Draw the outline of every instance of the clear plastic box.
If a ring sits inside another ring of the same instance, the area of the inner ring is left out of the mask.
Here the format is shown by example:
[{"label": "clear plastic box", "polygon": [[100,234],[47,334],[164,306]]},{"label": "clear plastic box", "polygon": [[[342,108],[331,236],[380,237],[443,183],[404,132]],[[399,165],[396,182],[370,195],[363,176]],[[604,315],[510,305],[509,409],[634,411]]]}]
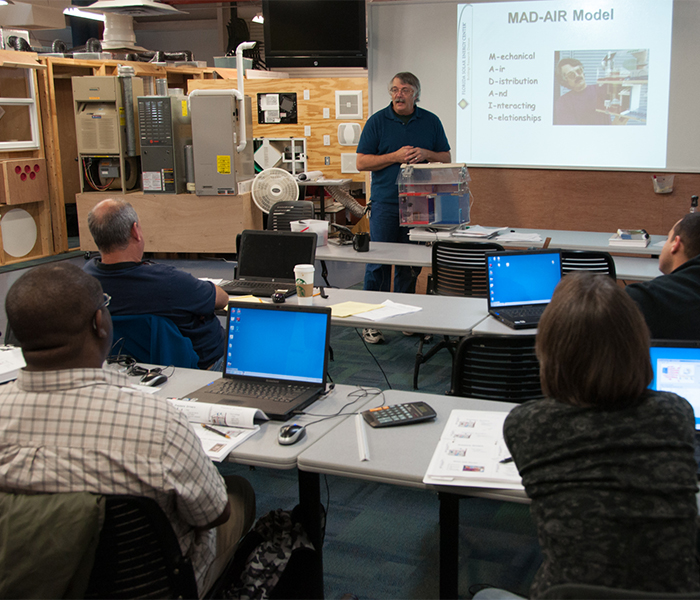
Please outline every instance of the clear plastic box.
[{"label": "clear plastic box", "polygon": [[402,164],[397,180],[399,196],[399,219],[402,226],[454,227],[469,222],[470,204],[468,183],[470,179],[466,165],[462,163],[429,163],[416,165]]}]

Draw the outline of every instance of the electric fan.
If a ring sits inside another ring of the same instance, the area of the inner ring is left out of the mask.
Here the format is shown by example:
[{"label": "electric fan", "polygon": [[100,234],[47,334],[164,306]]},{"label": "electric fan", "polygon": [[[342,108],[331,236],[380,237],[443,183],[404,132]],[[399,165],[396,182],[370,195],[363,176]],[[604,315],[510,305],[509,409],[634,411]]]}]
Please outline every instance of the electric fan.
[{"label": "electric fan", "polygon": [[258,173],[253,181],[251,191],[253,200],[258,207],[265,213],[269,213],[272,206],[278,202],[285,201],[294,201],[298,200],[299,192],[299,188],[295,177],[285,170],[278,168],[269,168]]}]

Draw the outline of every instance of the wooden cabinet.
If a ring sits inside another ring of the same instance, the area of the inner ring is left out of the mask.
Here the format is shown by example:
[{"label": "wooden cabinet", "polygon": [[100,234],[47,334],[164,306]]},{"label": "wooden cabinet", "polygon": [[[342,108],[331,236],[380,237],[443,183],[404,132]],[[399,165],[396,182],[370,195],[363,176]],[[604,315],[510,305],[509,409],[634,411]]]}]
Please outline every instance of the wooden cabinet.
[{"label": "wooden cabinet", "polygon": [[75,203],[77,194],[81,192],[75,125],[74,107],[71,78],[75,76],[116,76],[119,64],[126,64],[134,68],[135,76],[154,79],[167,79],[169,87],[186,89],[189,79],[212,79],[216,71],[227,77],[236,77],[235,69],[157,66],[149,63],[111,60],[82,60],[52,57],[40,57],[40,62],[45,67],[39,74],[39,90],[46,157],[49,176],[49,194],[53,240],[53,253],[69,251],[66,224],[65,205]]},{"label": "wooden cabinet", "polygon": [[47,175],[37,94],[37,71],[42,69],[36,54],[10,51],[0,51],[0,265],[15,263],[52,254],[50,210]]}]

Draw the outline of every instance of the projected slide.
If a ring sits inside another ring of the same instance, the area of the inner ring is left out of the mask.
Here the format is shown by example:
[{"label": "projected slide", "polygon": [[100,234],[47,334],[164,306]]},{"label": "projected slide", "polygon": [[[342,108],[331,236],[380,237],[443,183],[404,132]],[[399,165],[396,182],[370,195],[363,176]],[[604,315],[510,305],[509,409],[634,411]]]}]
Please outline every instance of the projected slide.
[{"label": "projected slide", "polygon": [[458,39],[456,118],[456,161],[476,165],[624,168],[666,168],[672,17],[672,0],[612,0],[605,2],[546,1],[458,4]]}]

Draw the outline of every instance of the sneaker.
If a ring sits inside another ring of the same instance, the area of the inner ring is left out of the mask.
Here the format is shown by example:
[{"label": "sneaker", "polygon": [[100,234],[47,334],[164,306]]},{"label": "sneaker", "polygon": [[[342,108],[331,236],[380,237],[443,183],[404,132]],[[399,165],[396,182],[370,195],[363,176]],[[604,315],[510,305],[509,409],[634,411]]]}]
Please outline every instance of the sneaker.
[{"label": "sneaker", "polygon": [[364,328],[362,334],[363,339],[370,344],[378,344],[384,342],[384,337],[381,331],[376,329],[370,328]]}]

